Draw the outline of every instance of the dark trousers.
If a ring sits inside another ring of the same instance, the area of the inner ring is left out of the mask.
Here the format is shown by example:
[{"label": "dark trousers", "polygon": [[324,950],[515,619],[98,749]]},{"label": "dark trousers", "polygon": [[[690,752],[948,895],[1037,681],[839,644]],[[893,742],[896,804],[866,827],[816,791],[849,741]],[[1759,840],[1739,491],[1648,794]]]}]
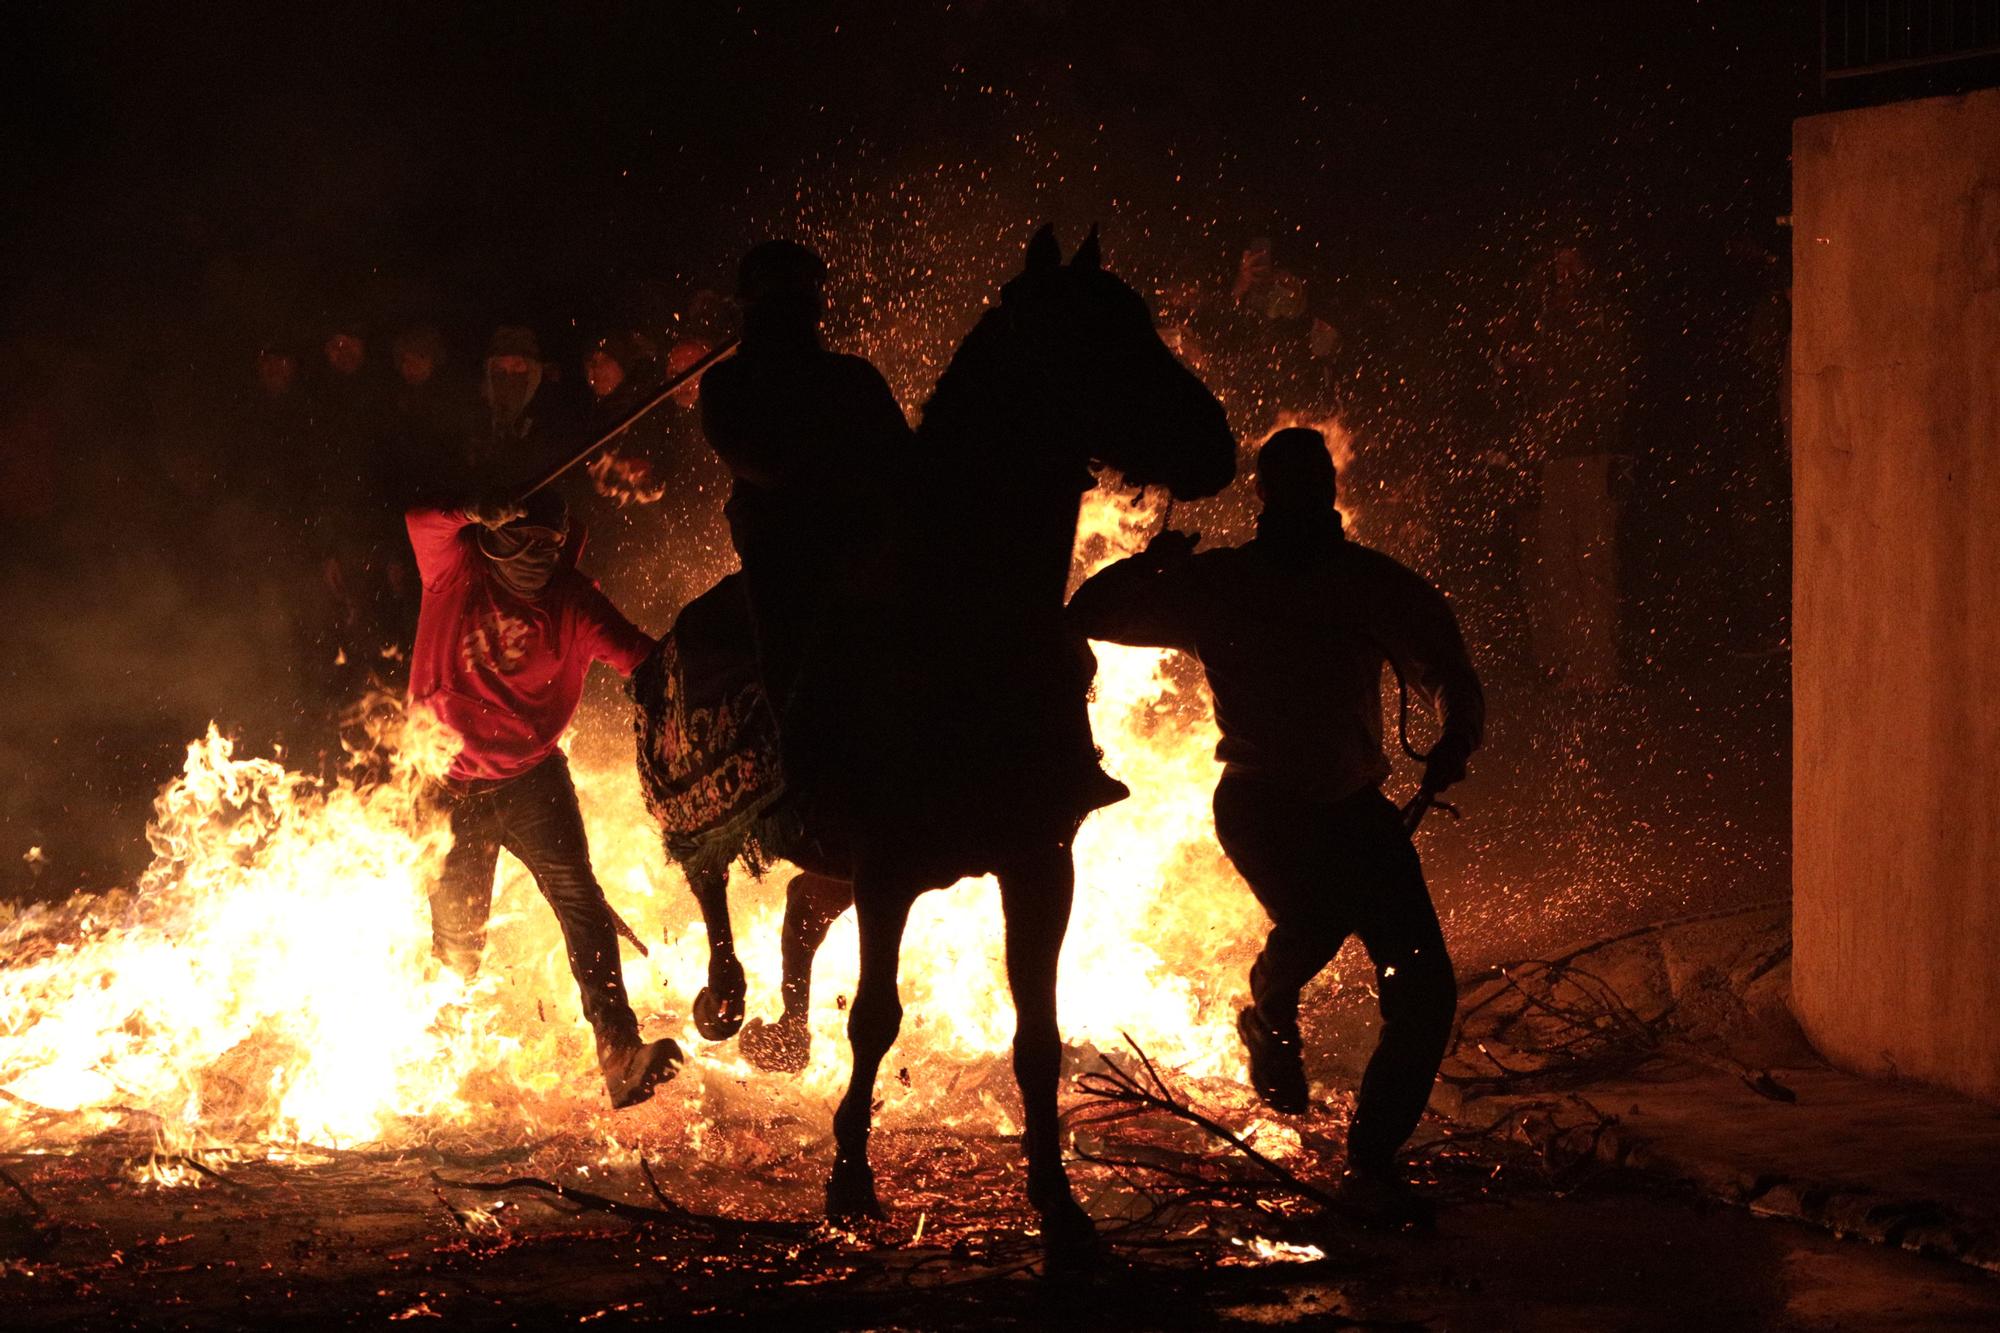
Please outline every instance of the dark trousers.
[{"label": "dark trousers", "polygon": [[499,851],[506,848],[527,867],[558,919],[585,1016],[600,1039],[624,1045],[637,1040],[638,1026],[623,985],[616,930],[605,898],[591,868],[584,825],[566,758],[559,751],[517,779],[448,798],[454,843],[431,898],[435,955],[467,977],[476,973],[483,950]]},{"label": "dark trousers", "polygon": [[1215,823],[1220,843],[1274,923],[1250,977],[1257,1013],[1269,1028],[1296,1037],[1300,989],[1330,962],[1350,935],[1358,934],[1376,968],[1382,1025],[1377,1046],[1364,1074],[1349,1135],[1349,1162],[1361,1168],[1386,1169],[1415,1128],[1429,1097],[1455,1015],[1457,985],[1418,858],[1395,807],[1373,786],[1336,802],[1305,800],[1283,785],[1226,772],[1214,796]]}]

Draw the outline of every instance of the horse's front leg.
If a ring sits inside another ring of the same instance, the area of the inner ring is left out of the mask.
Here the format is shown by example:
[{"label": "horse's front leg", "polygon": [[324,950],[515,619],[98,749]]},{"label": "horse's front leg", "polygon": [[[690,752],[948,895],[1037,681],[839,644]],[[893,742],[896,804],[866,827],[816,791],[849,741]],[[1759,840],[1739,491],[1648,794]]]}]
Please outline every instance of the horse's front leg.
[{"label": "horse's front leg", "polygon": [[688,875],[690,888],[702,912],[710,947],[707,985],[696,995],[692,1014],[698,1031],[708,1041],[720,1041],[734,1035],[744,1023],[747,980],[735,952],[728,900],[728,867],[717,870],[690,871]]},{"label": "horse's front leg", "polygon": [[1006,931],[1006,969],[1018,1021],[1012,1057],[1025,1113],[1024,1147],[1027,1155],[1029,1200],[1041,1215],[1045,1245],[1052,1263],[1083,1262],[1096,1255],[1096,1233],[1092,1221],[1075,1200],[1062,1158],[1057,1098],[1063,1052],[1057,1017],[1058,961],[1072,906],[1075,875],[1068,845],[1056,845],[1021,856],[999,876]]},{"label": "horse's front leg", "polygon": [[854,903],[852,883],[803,870],[788,882],[782,941],[782,1014],[774,1024],[753,1019],[742,1033],[741,1048],[753,1065],[770,1072],[797,1073],[805,1069],[810,1060],[811,1036],[809,1025],[811,977],[815,957],[835,919]]},{"label": "horse's front leg", "polygon": [[861,869],[854,884],[861,966],[847,1028],[853,1060],[850,1084],[833,1118],[837,1153],[827,1192],[827,1215],[837,1219],[883,1216],[867,1157],[875,1085],[879,1069],[899,1030],[902,1012],[897,979],[901,939],[918,887],[899,876]]}]

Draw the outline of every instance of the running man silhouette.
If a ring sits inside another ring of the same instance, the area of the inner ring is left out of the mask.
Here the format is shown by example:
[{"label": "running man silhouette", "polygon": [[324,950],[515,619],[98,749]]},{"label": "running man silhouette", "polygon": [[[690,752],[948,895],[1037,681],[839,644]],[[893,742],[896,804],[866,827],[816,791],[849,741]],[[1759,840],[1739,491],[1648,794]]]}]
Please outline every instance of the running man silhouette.
[{"label": "running man silhouette", "polygon": [[1456,1011],[1453,969],[1409,830],[1380,787],[1391,771],[1382,747],[1381,671],[1385,659],[1440,716],[1443,735],[1429,757],[1422,785],[1433,795],[1462,779],[1483,732],[1484,697],[1454,616],[1439,590],[1395,560],[1347,539],[1335,503],[1337,472],[1320,433],[1295,427],[1273,434],[1258,454],[1256,484],[1262,505],[1256,537],[1246,545],[1194,554],[1198,535],[1164,531],[1143,553],[1107,567],[1080,587],[1068,609],[1093,640],[1182,650],[1201,661],[1213,693],[1224,773],[1213,798],[1217,838],[1273,922],[1250,977],[1253,1000],[1237,1021],[1258,1095],[1275,1110],[1296,1115],[1309,1107],[1298,1020],[1299,992],[1358,933],[1377,969],[1383,1023],[1350,1126],[1348,1192],[1364,1203],[1402,1198],[1397,1155],[1426,1106]]}]

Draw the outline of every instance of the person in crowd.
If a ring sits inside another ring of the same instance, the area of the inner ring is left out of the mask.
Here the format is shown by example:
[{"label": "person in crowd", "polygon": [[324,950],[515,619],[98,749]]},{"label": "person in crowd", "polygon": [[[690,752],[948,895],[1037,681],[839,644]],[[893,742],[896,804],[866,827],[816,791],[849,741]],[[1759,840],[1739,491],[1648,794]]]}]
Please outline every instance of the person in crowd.
[{"label": "person in crowd", "polygon": [[[659,410],[657,482],[663,489],[659,521],[672,533],[689,570],[710,570],[725,564],[728,539],[721,520],[723,503],[732,485],[728,467],[705,443],[699,422],[699,397],[705,375],[686,384]],[[667,340],[664,361],[664,378],[671,380],[685,373],[709,354],[727,333],[699,332],[691,319],[689,326]]]},{"label": "person in crowd", "polygon": [[[636,333],[613,333],[599,339],[584,358],[583,373],[589,396],[587,423],[591,436],[600,436],[615,427],[654,394],[659,377],[657,350],[650,340]],[[600,493],[620,505],[653,503],[664,491],[654,472],[670,415],[664,407],[646,415],[596,458],[589,469]]]},{"label": "person in crowd", "polygon": [[[234,444],[252,458],[296,460],[310,448],[311,405],[302,384],[299,356],[288,346],[274,339],[258,344],[248,364],[249,376],[237,396],[238,412]],[[310,489],[306,479],[295,466],[279,474],[286,508],[310,498]]]},{"label": "person in crowd", "polygon": [[391,342],[391,359],[395,371],[381,452],[399,502],[393,507],[396,514],[420,500],[437,503],[458,493],[466,479],[455,474],[467,427],[460,403],[455,401],[443,374],[447,359],[446,346],[436,327],[420,323],[400,331]]},{"label": "person in crowd", "polygon": [[[595,494],[590,516],[594,536],[606,544],[598,548],[614,579],[619,600],[646,616],[666,618],[685,600],[663,587],[661,553],[679,549],[687,533],[671,524],[662,500],[669,488],[667,469],[676,425],[687,412],[670,401],[652,409],[589,462],[586,469]],[[595,341],[583,358],[582,379],[588,399],[583,418],[583,438],[600,438],[623,422],[657,392],[661,372],[657,346],[639,332],[613,332]]]},{"label": "person in crowd", "polygon": [[470,979],[480,967],[499,851],[506,848],[525,864],[556,915],[612,1104],[620,1109],[643,1101],[677,1072],[683,1056],[673,1040],[643,1041],[621,977],[616,919],[593,872],[575,788],[559,740],[576,710],[590,666],[600,660],[627,676],[654,650],[654,641],[631,624],[574,564],[579,540],[560,497],[546,489],[523,504],[489,501],[450,509],[412,508],[405,520],[422,581],[422,600],[412,659],[411,706],[429,710],[456,733],[462,744],[444,782],[454,844],[431,896],[434,950],[440,962]]},{"label": "person in crowd", "polygon": [[1406,821],[1380,789],[1390,770],[1383,751],[1380,675],[1385,658],[1442,719],[1442,736],[1428,757],[1422,789],[1433,796],[1461,779],[1482,737],[1484,698],[1454,616],[1440,592],[1390,557],[1347,540],[1336,510],[1336,468],[1320,432],[1295,427],[1275,433],[1258,452],[1256,486],[1262,506],[1255,538],[1243,546],[1194,554],[1197,537],[1166,530],[1142,554],[1114,563],[1084,583],[1069,604],[1075,623],[1090,639],[1187,651],[1201,662],[1213,694],[1224,771],[1213,800],[1217,838],[1273,922],[1249,978],[1253,1002],[1238,1015],[1254,1088],[1274,1111],[1302,1114],[1310,1105],[1298,1016],[1300,990],[1358,933],[1376,967],[1383,1024],[1349,1130],[1349,1189],[1368,1202],[1403,1198],[1397,1156],[1427,1102],[1454,1016],[1456,991],[1452,966]]},{"label": "person in crowd", "polygon": [[313,421],[313,405],[293,342],[276,333],[251,345],[230,442],[241,460],[236,476],[265,478],[242,486],[241,540],[254,559],[286,593],[277,603],[275,629],[282,626],[287,683],[284,702],[290,718],[282,728],[289,753],[306,756],[338,749],[330,718],[337,692],[340,610],[331,589],[338,584],[325,567],[333,552],[325,531],[331,521],[316,513],[325,468],[316,455],[320,440]]},{"label": "person in crowd", "polygon": [[357,320],[337,321],[321,344],[322,367],[313,389],[312,415],[320,441],[318,452],[323,466],[335,474],[324,479],[329,483],[341,485],[358,494],[369,490],[376,464],[381,386],[369,365],[364,327]]},{"label": "person in crowd", "polygon": [[[667,616],[730,565],[721,518],[722,498],[729,488],[729,471],[701,437],[696,408],[701,382],[697,377],[650,411],[591,462],[588,471],[600,500],[593,526],[600,536],[609,535],[615,552],[620,598],[650,615]],[[584,359],[584,379],[590,390],[589,433],[596,437],[614,428],[657,393],[662,383],[682,375],[711,352],[710,341],[685,333],[658,341],[636,331],[603,337]]]},{"label": "person in crowd", "polygon": [[636,397],[645,376],[640,371],[642,364],[656,361],[656,349],[640,335],[631,333],[612,333],[599,338],[583,359],[584,378],[593,402],[603,404],[618,398],[623,391]]},{"label": "person in crowd", "polygon": [[366,341],[360,326],[349,322],[341,322],[329,333],[322,346],[323,357],[331,375],[342,381],[354,381],[358,379],[366,362]]},{"label": "person in crowd", "polygon": [[348,596],[357,603],[357,641],[373,681],[397,689],[406,682],[407,661],[401,650],[414,632],[419,602],[418,582],[402,530],[401,515],[410,506],[456,493],[463,480],[452,477],[448,461],[458,431],[440,372],[446,356],[442,337],[433,326],[418,324],[399,331],[391,341],[386,393],[370,424],[373,432],[361,464],[359,513],[354,516]]},{"label": "person in crowd", "polygon": [[323,763],[337,762],[342,756],[333,719],[366,692],[381,666],[400,657],[401,623],[389,611],[389,567],[402,559],[393,506],[384,514],[379,442],[381,387],[370,368],[364,326],[356,320],[334,321],[320,342],[317,369],[305,384],[306,422],[299,478],[309,499],[304,538],[320,578],[303,614],[320,695],[308,724]]},{"label": "person in crowd", "polygon": [[546,369],[534,331],[522,325],[500,325],[491,337],[483,366],[480,385],[481,419],[468,436],[466,460],[475,491],[491,485],[495,472],[505,475],[532,467],[542,460],[539,452],[552,436],[550,406],[542,392]]},{"label": "person in crowd", "polygon": [[445,347],[441,336],[435,326],[418,323],[397,333],[391,344],[392,360],[398,379],[407,390],[421,390],[433,384],[444,363]]}]

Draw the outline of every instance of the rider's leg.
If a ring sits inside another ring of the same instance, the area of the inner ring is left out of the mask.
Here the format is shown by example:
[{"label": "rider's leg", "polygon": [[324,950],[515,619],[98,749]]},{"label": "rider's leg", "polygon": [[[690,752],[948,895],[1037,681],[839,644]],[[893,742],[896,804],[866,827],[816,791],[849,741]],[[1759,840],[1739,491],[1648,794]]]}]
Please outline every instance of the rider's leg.
[{"label": "rider's leg", "polygon": [[1269,1107],[1290,1114],[1302,1114],[1311,1107],[1297,1014],[1301,990],[1336,956],[1350,931],[1346,877],[1352,869],[1353,850],[1331,834],[1335,805],[1303,798],[1283,785],[1226,772],[1214,795],[1217,838],[1272,922],[1265,945],[1250,971],[1252,1006],[1239,1014],[1237,1027],[1248,1054],[1252,1086]]}]

